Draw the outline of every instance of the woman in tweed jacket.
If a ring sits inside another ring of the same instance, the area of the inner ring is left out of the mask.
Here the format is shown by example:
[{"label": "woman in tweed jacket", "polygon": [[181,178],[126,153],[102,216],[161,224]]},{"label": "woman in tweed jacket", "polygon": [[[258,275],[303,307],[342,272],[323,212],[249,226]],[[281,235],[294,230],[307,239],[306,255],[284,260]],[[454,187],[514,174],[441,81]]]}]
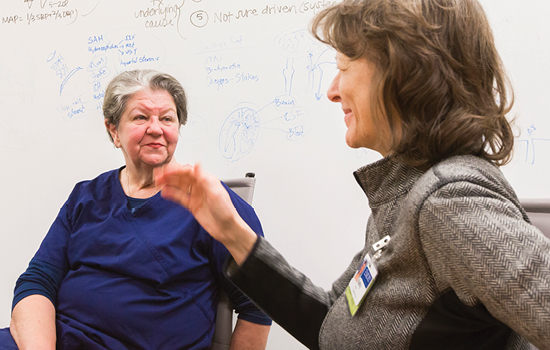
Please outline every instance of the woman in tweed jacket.
[{"label": "woman in tweed jacket", "polygon": [[[346,142],[351,148],[366,147],[382,154],[384,159],[357,170],[355,176],[368,198],[372,213],[368,220],[365,245],[329,291],[324,291],[295,269],[263,238],[258,238],[237,215],[220,183],[197,166],[168,165],[155,179],[164,185],[163,195],[187,207],[212,236],[226,245],[234,259],[227,264],[226,271],[232,281],[284,328],[310,349],[529,349],[529,341],[541,349],[550,349],[550,241],[530,223],[514,192],[498,168],[509,161],[513,145],[513,135],[506,115],[512,106],[511,94],[486,16],[477,0],[345,0],[318,14],[312,24],[312,34],[337,50],[336,59],[339,71],[328,91],[330,100],[341,104],[347,129]],[[377,271],[377,277],[366,294],[363,290]]]}]

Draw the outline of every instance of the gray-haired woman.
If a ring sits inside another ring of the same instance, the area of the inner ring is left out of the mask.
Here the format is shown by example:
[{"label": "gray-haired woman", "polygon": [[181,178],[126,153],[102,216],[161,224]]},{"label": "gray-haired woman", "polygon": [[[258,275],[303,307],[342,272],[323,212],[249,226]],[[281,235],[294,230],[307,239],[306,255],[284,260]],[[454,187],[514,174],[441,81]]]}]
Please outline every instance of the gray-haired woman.
[{"label": "gray-haired woman", "polygon": [[[172,162],[179,137],[179,129],[187,120],[186,95],[178,81],[169,75],[151,70],[122,72],[112,80],[106,90],[104,104],[105,125],[113,143],[124,154],[125,166],[105,173],[92,180],[77,184],[31,262],[16,284],[11,327],[0,331],[1,349],[116,349],[206,349],[210,346],[215,324],[218,290],[225,289],[240,315],[231,343],[232,349],[264,349],[271,321],[230,283],[222,275],[222,266],[229,254],[220,243],[212,239],[187,210],[161,197],[153,176],[154,169]],[[257,234],[262,235],[261,226],[252,208],[227,188],[235,207]]]}]

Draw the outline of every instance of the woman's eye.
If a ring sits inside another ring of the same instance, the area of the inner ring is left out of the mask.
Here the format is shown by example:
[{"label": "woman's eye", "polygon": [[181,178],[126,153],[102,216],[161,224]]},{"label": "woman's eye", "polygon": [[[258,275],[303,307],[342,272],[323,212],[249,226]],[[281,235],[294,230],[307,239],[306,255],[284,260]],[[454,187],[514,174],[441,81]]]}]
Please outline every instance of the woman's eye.
[{"label": "woman's eye", "polygon": [[146,117],[142,115],[139,115],[134,118],[136,120],[145,120],[146,118]]}]

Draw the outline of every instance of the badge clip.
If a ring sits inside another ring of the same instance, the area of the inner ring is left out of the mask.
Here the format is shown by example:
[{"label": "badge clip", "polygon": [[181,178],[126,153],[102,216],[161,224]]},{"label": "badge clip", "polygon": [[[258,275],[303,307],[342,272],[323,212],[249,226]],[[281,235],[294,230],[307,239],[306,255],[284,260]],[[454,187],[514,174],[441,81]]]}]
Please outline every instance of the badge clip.
[{"label": "badge clip", "polygon": [[373,258],[377,261],[380,257],[384,248],[388,245],[391,239],[392,238],[388,235],[384,237],[379,241],[374,244],[373,245],[374,254]]}]

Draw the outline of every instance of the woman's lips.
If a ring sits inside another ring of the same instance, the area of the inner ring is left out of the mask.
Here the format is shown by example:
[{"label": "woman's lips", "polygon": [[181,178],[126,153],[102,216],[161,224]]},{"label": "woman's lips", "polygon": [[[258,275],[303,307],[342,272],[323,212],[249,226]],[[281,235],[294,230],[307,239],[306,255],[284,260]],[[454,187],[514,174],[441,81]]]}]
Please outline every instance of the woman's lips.
[{"label": "woman's lips", "polygon": [[352,110],[350,109],[343,109],[344,115],[345,113],[344,118],[344,120],[347,126],[349,118],[352,114]]}]

